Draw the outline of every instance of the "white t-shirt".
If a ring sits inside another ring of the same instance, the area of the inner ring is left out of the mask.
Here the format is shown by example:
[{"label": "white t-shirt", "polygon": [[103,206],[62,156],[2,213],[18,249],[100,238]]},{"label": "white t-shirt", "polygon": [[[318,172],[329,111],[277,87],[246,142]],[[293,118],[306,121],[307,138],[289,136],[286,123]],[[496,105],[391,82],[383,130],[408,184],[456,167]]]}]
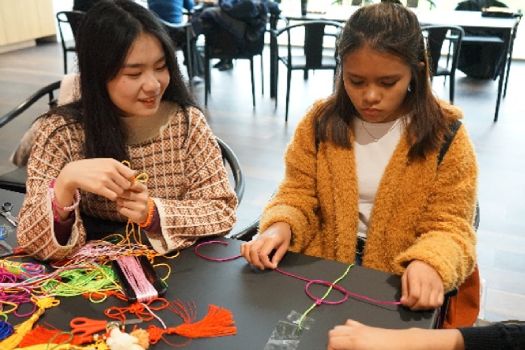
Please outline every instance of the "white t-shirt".
[{"label": "white t-shirt", "polygon": [[354,149],[357,169],[357,177],[359,196],[359,200],[358,204],[359,212],[358,237],[366,238],[371,213],[377,190],[385,169],[401,137],[406,125],[407,117],[400,117],[394,121],[382,123],[370,123],[355,117],[353,124],[355,135]]}]

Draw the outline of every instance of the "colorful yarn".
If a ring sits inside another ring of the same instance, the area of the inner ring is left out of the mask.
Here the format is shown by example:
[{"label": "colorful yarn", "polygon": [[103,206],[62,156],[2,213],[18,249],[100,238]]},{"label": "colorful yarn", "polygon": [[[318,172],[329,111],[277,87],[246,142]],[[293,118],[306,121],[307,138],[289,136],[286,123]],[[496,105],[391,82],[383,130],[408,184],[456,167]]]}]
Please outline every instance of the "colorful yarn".
[{"label": "colorful yarn", "polygon": [[148,279],[138,259],[132,256],[123,256],[116,260],[122,274],[122,277],[132,290],[136,297],[137,301],[142,302],[156,298],[158,295],[157,291]]},{"label": "colorful yarn", "polygon": [[[309,281],[305,288],[306,293],[310,298],[316,300],[301,316],[298,321],[298,328],[302,330],[302,325],[308,314],[316,307],[323,303],[330,304],[339,304],[345,302],[348,298],[348,294],[343,294],[344,296],[342,300],[335,302],[330,302],[325,300],[331,292],[333,288],[340,288],[342,289],[336,289],[342,292],[344,290],[336,284],[341,281],[347,275],[350,270],[354,265],[352,264],[347,267],[347,268],[343,274],[339,277],[332,283],[324,283],[327,281],[317,280]],[[318,283],[329,286],[329,287],[325,293],[321,298],[317,299],[312,295],[310,294],[308,289],[309,285],[313,284]]]},{"label": "colorful yarn", "polygon": [[7,338],[12,335],[14,331],[13,326],[9,323],[5,321],[0,321],[0,340],[3,340]]},{"label": "colorful yarn", "polygon": [[202,319],[194,323],[194,317],[188,318],[189,315],[194,315],[196,312],[187,310],[182,312],[184,323],[175,327],[162,328],[152,325],[149,326],[147,330],[150,336],[150,343],[155,344],[162,339],[164,335],[176,335],[183,336],[187,338],[195,338],[216,337],[236,335],[237,331],[232,313],[230,310],[214,305],[209,305],[207,315]]},{"label": "colorful yarn", "polygon": [[45,298],[41,298],[34,300],[34,301],[38,308],[36,312],[27,320],[23,322],[14,327],[14,333],[10,336],[0,342],[0,349],[5,350],[11,350],[18,346],[18,345],[25,336],[32,328],[35,322],[37,321],[47,308],[50,308],[58,305],[59,301],[57,299],[50,297]]},{"label": "colorful yarn", "polygon": [[114,271],[109,266],[94,264],[90,268],[62,270],[56,278],[49,279],[41,284],[42,290],[48,295],[67,297],[77,296],[85,293],[102,292],[109,290],[121,290]]},{"label": "colorful yarn", "polygon": [[22,340],[17,347],[23,348],[28,347],[33,345],[53,343],[65,344],[66,343],[76,345],[82,344],[82,341],[81,341],[70,333],[57,329],[49,329],[42,326],[38,325],[25,335]]},{"label": "colorful yarn", "polygon": [[130,305],[131,306],[123,307],[111,306],[104,311],[105,315],[110,318],[121,322],[125,322],[127,313],[135,315],[135,317],[140,319],[145,322],[153,320],[155,317],[151,312],[151,310],[157,311],[165,309],[169,307],[170,303],[164,298],[154,298],[156,299],[149,300],[145,302],[137,302]]}]

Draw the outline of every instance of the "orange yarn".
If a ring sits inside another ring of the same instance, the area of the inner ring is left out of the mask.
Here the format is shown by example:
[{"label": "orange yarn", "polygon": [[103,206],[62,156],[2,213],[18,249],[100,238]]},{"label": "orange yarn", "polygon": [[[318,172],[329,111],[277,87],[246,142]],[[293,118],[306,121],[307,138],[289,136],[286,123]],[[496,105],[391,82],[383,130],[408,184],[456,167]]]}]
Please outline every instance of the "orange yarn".
[{"label": "orange yarn", "polygon": [[81,337],[74,336],[70,333],[57,329],[49,329],[42,326],[37,326],[26,334],[18,346],[18,347],[22,348],[40,344],[47,344],[51,342],[58,344],[64,344],[66,343],[74,345],[81,345],[84,343]]},{"label": "orange yarn", "polygon": [[235,335],[237,331],[232,312],[225,308],[219,307],[215,305],[209,305],[208,310],[208,314],[200,321],[193,323],[184,323],[174,328],[176,334],[190,338],[214,337]]},{"label": "orange yarn", "polygon": [[208,310],[208,314],[201,320],[193,323],[189,323],[190,320],[186,317],[192,314],[191,310],[187,312],[184,309],[184,323],[178,326],[164,329],[153,325],[150,325],[147,329],[150,336],[150,343],[155,344],[166,335],[171,335],[175,334],[189,338],[196,338],[215,337],[235,335],[237,332],[232,312],[225,308],[219,307],[215,305],[209,305]]},{"label": "orange yarn", "polygon": [[109,318],[117,320],[121,322],[125,322],[126,318],[126,313],[132,314],[143,321],[150,321],[154,319],[154,316],[150,312],[144,305],[148,306],[150,310],[156,311],[165,309],[169,306],[169,302],[164,298],[155,298],[144,303],[136,302],[127,307],[119,307],[113,306],[106,309],[103,313]]},{"label": "orange yarn", "polygon": [[150,198],[148,198],[147,207],[148,205],[148,214],[146,219],[144,222],[140,223],[139,224],[140,227],[143,228],[149,227],[152,223],[154,215],[155,206],[154,201]]},{"label": "orange yarn", "polygon": [[87,293],[82,294],[83,296],[91,301],[96,303],[101,302],[103,302],[107,297],[114,296],[118,299],[124,301],[128,301],[128,299],[122,292],[114,290],[109,290],[107,291],[99,291]]}]

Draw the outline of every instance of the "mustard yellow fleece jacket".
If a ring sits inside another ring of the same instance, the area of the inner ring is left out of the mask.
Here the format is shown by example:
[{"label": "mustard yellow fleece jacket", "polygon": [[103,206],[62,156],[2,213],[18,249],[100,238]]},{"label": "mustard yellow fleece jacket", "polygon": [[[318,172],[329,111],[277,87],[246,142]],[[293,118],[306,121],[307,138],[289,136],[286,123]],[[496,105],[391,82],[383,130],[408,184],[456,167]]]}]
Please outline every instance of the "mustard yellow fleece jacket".
[{"label": "mustard yellow fleece jacket", "polygon": [[[420,260],[432,266],[442,278],[445,289],[449,290],[461,284],[472,272],[476,263],[475,234],[472,224],[475,211],[477,182],[477,163],[471,140],[462,124],[440,165],[437,165],[438,149],[422,160],[408,162],[409,145],[406,135],[402,136],[386,168],[379,185],[371,215],[363,259],[363,266],[400,275],[411,261]],[[358,222],[358,190],[355,159],[353,149],[345,149],[328,142],[322,142],[316,147],[315,128],[323,102],[317,102],[298,125],[285,156],[286,170],[284,178],[276,194],[266,207],[260,221],[260,232],[264,232],[273,223],[286,221],[292,228],[291,251],[352,264],[355,257]],[[443,104],[447,120],[461,118],[461,112],[452,106]]]}]

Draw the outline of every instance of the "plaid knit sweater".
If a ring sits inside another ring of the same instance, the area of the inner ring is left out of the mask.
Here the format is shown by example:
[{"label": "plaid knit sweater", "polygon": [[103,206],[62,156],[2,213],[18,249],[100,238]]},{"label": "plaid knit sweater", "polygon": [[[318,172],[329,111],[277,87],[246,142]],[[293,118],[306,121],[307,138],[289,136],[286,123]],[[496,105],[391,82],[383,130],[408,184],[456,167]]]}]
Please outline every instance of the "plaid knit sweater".
[{"label": "plaid knit sweater", "polygon": [[[138,118],[134,121],[124,121],[128,128],[128,152],[132,169],[149,174],[149,179],[147,183],[149,194],[154,201],[160,217],[161,233],[146,233],[154,249],[162,254],[187,247],[201,237],[228,233],[235,221],[236,197],[230,186],[217,142],[201,112],[193,107],[188,109],[189,118],[185,117],[181,108],[172,104],[163,103],[158,113],[150,118]],[[62,168],[70,162],[83,159],[84,132],[78,123],[71,124],[61,115],[53,115],[44,119],[35,138],[28,166],[27,193],[19,217],[18,242],[28,253],[42,260],[54,260],[66,257],[86,242],[86,233],[80,212],[102,219],[125,222],[126,218],[117,212],[115,203],[92,193],[82,192],[80,206],[76,210],[75,219],[68,242],[62,246],[55,237],[53,213],[48,189],[50,181],[58,176]]]}]

